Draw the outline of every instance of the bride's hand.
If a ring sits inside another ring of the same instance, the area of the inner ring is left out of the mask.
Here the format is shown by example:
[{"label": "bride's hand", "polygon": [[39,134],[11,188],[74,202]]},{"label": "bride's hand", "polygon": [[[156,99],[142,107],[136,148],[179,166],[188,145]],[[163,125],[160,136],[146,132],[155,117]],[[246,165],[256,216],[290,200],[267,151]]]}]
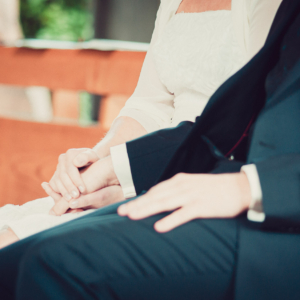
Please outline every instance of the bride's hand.
[{"label": "bride's hand", "polygon": [[[89,194],[109,186],[119,186],[119,182],[115,173],[113,167],[112,161],[110,156],[109,156],[94,163],[80,172],[81,178],[86,187],[86,192]],[[57,215],[61,215],[65,213],[70,207],[70,203],[74,202],[74,198],[70,201],[66,201],[64,197],[59,193],[53,190],[51,186],[46,183],[43,183],[42,186],[47,194],[55,200],[56,204],[54,213]],[[114,197],[120,198],[120,192]],[[84,202],[88,197],[87,198],[81,198]],[[110,197],[106,196],[106,200]],[[114,189],[110,189],[111,191]],[[79,196],[83,197],[83,195]]]},{"label": "bride's hand", "polygon": [[[83,211],[82,209],[70,209],[70,205],[69,202],[64,199],[61,194],[54,192],[50,186],[49,183],[44,182],[43,184],[42,182],[42,186],[46,193],[51,197],[52,197],[55,203],[54,207],[50,210],[49,214],[52,215],[61,215],[67,213],[75,213]],[[60,214],[56,214],[56,210],[58,213]],[[55,210],[52,209],[55,208]]]},{"label": "bride's hand", "polygon": [[66,200],[69,201],[73,198],[78,198],[80,194],[85,194],[87,191],[86,187],[80,175],[79,168],[87,166],[99,160],[97,153],[93,150],[88,148],[82,148],[80,149],[69,149],[66,153],[59,156],[59,161],[55,172],[49,183],[51,188],[57,193],[63,195]]},{"label": "bride's hand", "polygon": [[97,191],[86,195],[81,195],[78,199],[73,200],[69,203],[63,198],[57,202],[51,210],[49,214],[59,216],[69,212],[74,213],[82,211],[89,209],[96,209],[124,200],[124,197],[121,186],[110,186]]}]

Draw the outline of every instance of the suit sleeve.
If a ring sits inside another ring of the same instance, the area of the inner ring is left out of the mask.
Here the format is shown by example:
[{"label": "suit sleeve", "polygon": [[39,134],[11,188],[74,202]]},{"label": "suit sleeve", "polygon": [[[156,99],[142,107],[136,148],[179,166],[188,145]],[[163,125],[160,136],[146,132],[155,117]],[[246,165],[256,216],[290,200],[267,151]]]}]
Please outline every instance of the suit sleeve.
[{"label": "suit sleeve", "polygon": [[300,229],[300,154],[289,154],[273,157],[261,162],[257,162],[256,165],[258,171],[263,197],[263,207],[266,218],[264,223],[264,227],[272,229],[284,230],[288,229],[289,231],[298,230]]},{"label": "suit sleeve", "polygon": [[147,135],[135,140],[126,143],[127,151],[130,164],[131,173],[137,196],[143,191],[146,191],[156,184],[173,156],[188,134],[193,125],[193,122],[182,122],[175,128],[161,130]]}]

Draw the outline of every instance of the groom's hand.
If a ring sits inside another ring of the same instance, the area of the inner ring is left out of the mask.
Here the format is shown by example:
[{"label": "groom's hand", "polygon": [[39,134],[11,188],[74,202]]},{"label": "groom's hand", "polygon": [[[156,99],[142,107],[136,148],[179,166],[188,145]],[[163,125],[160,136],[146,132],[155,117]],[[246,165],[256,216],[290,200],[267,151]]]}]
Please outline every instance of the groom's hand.
[{"label": "groom's hand", "polygon": [[86,193],[88,194],[109,186],[120,185],[119,181],[114,171],[111,156],[108,156],[100,160],[99,160],[88,167],[80,171],[81,177],[86,187]]},{"label": "groom's hand", "polygon": [[170,215],[155,223],[155,229],[159,232],[166,232],[171,230],[178,226],[197,218],[231,218],[235,217],[249,208],[251,200],[251,195],[249,183],[246,175],[242,172],[234,174],[220,174],[216,175],[208,174],[179,174],[170,179],[159,184],[149,190],[149,192],[139,198],[119,207],[118,212],[121,216],[127,216],[134,220],[142,219],[159,213],[172,211]]},{"label": "groom's hand", "polygon": [[85,185],[80,175],[79,169],[90,165],[95,162],[99,160],[97,153],[93,150],[88,148],[83,148],[79,149],[69,149],[66,153],[59,156],[59,161],[55,172],[49,183],[53,191],[62,195],[68,201],[74,198],[78,198],[80,194],[85,194],[87,190]]}]

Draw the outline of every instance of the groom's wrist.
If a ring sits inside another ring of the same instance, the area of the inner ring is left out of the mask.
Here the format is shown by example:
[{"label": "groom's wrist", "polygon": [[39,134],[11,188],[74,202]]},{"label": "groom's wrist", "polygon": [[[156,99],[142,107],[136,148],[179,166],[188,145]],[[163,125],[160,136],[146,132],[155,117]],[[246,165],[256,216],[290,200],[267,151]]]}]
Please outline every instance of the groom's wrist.
[{"label": "groom's wrist", "polygon": [[251,195],[251,191],[248,179],[245,173],[243,172],[239,172],[241,173],[237,173],[237,179],[240,195],[241,202],[244,209],[247,210],[248,210],[251,204],[252,199]]},{"label": "groom's wrist", "polygon": [[110,148],[112,162],[114,169],[114,171],[117,177],[122,189],[123,193],[125,199],[131,198],[136,196],[136,192],[132,176],[131,170],[126,144],[124,143],[125,144],[118,145]]}]

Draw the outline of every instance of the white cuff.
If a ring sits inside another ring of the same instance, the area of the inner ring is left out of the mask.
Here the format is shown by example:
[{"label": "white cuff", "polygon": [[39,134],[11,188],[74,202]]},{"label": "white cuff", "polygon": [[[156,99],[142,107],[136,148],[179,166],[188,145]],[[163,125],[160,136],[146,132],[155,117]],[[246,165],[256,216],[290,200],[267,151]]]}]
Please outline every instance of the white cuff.
[{"label": "white cuff", "polygon": [[116,175],[121,185],[124,196],[126,199],[131,198],[136,196],[136,192],[133,181],[131,171],[128,155],[127,150],[126,143],[120,145],[112,147],[110,149],[111,156],[114,169]]},{"label": "white cuff", "polygon": [[250,188],[252,200],[247,214],[248,220],[256,222],[264,222],[265,218],[265,214],[263,210],[262,200],[263,198],[260,182],[257,170],[255,164],[251,164],[249,165],[244,165],[241,169],[241,171],[245,173],[248,179],[250,186]]}]

